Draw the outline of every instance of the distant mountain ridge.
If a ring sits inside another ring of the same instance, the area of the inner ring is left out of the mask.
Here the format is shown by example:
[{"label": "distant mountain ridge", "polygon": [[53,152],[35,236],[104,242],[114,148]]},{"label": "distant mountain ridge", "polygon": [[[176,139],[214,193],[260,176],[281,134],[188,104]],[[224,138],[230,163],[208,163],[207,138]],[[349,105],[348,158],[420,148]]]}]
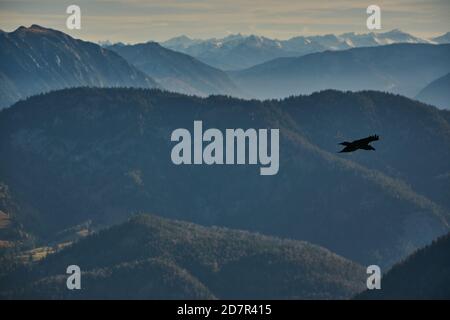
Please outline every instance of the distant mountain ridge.
[{"label": "distant mountain ridge", "polygon": [[[264,99],[285,97],[294,94],[306,94],[325,89],[354,90],[378,90],[392,92],[414,97],[430,82],[450,71],[447,58],[449,45],[424,44],[422,40],[397,30],[384,33],[331,35],[293,38],[285,42],[255,36],[231,35],[226,38],[209,42],[193,40],[186,37],[179,37],[165,43],[175,47],[193,48],[192,56],[171,50],[152,42],[136,45],[116,44],[110,47],[106,41],[102,47],[92,43],[74,39],[62,32],[33,25],[29,28],[21,27],[14,31],[0,33],[0,109],[31,95],[69,87],[89,86],[98,87],[140,87],[145,88],[160,87],[176,92],[205,96],[212,94],[221,94],[239,97]],[[212,58],[224,62],[232,56],[242,63],[254,64],[255,60],[267,60],[278,54],[279,50],[288,51],[295,54],[320,51],[295,58],[280,58],[239,71],[226,73],[194,58],[202,52],[202,45],[213,50]],[[404,44],[382,45],[397,42],[410,42]],[[411,71],[416,75],[411,77]],[[369,46],[363,48],[358,45]]]},{"label": "distant mountain ridge", "polygon": [[285,40],[270,39],[262,36],[237,34],[217,39],[216,38],[204,40],[196,39],[191,39],[186,36],[180,36],[160,43],[170,49],[189,54],[208,64],[224,70],[235,70],[247,68],[276,58],[285,57],[295,57],[311,53],[320,52],[328,50],[341,50],[360,47],[384,45],[398,43],[448,43],[442,38],[437,37],[434,41],[416,37],[397,29],[387,32],[360,34],[351,32],[338,35],[331,34],[316,36],[298,36]]},{"label": "distant mountain ridge", "polygon": [[436,106],[441,108],[450,110],[450,73],[447,74],[433,81],[420,91],[416,97],[420,101]]},{"label": "distant mountain ridge", "polygon": [[35,25],[28,28],[20,27],[12,32],[0,32],[0,108],[6,107],[15,102],[28,96],[57,89],[80,86],[115,87],[119,86],[128,87],[154,88],[159,86],[154,80],[129,64],[120,56],[93,43],[75,39],[62,32]]},{"label": "distant mountain ridge", "polygon": [[447,32],[446,34],[433,38],[432,41],[438,44],[446,44],[450,43],[450,32]]},{"label": "distant mountain ridge", "polygon": [[349,90],[372,90],[385,91],[404,95],[410,97],[415,97],[422,88],[437,78],[447,74],[450,70],[450,44],[435,45],[431,44],[393,44],[383,46],[355,48],[341,51],[327,51],[294,58],[280,58],[243,70],[231,73],[233,79],[241,89],[250,95],[257,98],[283,98],[291,95],[306,94],[326,89]]},{"label": "distant mountain ridge", "polygon": [[239,91],[227,74],[221,70],[209,66],[188,55],[165,48],[154,42],[142,43],[144,44],[129,45],[119,44],[106,47],[116,52],[128,61],[128,62],[158,81],[168,90],[176,92],[206,96],[212,94],[238,95]]}]

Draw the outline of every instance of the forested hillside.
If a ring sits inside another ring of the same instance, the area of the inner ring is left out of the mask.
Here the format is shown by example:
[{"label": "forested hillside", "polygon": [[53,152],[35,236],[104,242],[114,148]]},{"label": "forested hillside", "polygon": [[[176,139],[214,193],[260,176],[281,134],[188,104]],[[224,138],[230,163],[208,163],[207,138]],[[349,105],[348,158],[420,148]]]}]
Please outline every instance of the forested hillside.
[{"label": "forested hillside", "polygon": [[[307,299],[316,298],[327,299],[348,298],[364,288],[365,269],[318,246],[303,242],[285,240],[244,232],[213,227],[207,228],[184,222],[166,220],[155,216],[139,215],[127,222],[90,236],[26,269],[20,269],[6,278],[0,278],[1,298],[105,298],[164,299]],[[65,268],[75,261],[83,270],[82,291],[70,291],[66,289]]]},{"label": "forested hillside", "polygon": [[[60,231],[90,221],[94,230],[123,221],[134,212],[151,212],[164,217],[176,218],[206,225],[217,225],[260,232],[264,234],[309,241],[323,246],[345,257],[364,264],[390,265],[448,230],[448,184],[450,139],[448,118],[444,112],[399,96],[374,92],[346,93],[331,91],[279,101],[248,101],[218,96],[199,98],[152,90],[78,88],[36,96],[0,112],[0,179],[8,188],[11,201],[19,205],[3,211],[27,232],[46,242],[51,242]],[[174,143],[170,141],[171,132],[179,127],[192,130],[194,120],[203,119],[204,128],[280,128],[280,170],[276,176],[259,176],[259,166],[206,166],[173,165],[170,156]],[[340,142],[377,133],[382,138],[375,145],[377,150],[346,155],[338,154]]]}]

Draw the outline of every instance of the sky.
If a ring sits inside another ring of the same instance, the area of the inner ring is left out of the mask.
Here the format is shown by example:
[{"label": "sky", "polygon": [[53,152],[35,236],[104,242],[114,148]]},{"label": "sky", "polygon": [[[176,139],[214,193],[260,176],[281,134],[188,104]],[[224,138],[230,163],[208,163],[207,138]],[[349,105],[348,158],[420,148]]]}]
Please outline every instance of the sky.
[{"label": "sky", "polygon": [[[27,26],[35,24],[60,30],[78,38],[91,41],[105,41],[133,43],[150,41],[163,41],[175,36],[186,35],[190,37],[203,39],[239,33],[260,35],[278,39],[287,39],[293,36],[351,32],[364,33],[369,32],[366,27],[366,8],[373,3],[381,7],[382,32],[399,29],[414,35],[427,38],[443,34],[450,31],[450,0],[312,0],[143,0],[12,0],[6,1],[0,0],[0,30],[11,31],[22,25]],[[81,8],[81,30],[67,30],[66,25],[66,8],[74,3]]]}]

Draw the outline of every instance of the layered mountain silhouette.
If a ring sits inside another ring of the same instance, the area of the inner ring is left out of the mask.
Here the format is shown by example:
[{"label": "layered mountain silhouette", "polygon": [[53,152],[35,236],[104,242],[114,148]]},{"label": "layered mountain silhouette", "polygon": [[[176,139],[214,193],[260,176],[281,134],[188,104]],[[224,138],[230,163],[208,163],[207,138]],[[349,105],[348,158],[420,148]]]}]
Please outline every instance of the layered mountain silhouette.
[{"label": "layered mountain silhouette", "polygon": [[418,100],[441,108],[450,110],[450,73],[433,81],[423,89],[419,93],[416,97]]},{"label": "layered mountain silhouette", "polygon": [[204,40],[194,39],[184,36],[177,37],[161,43],[165,47],[191,55],[210,65],[226,70],[234,70],[246,68],[277,58],[284,57],[295,57],[311,53],[320,52],[328,50],[340,50],[358,47],[376,46],[397,43],[429,43],[430,40],[422,39],[396,29],[388,32],[380,33],[369,33],[365,34],[347,33],[336,35],[332,34],[315,36],[299,36],[286,40],[280,40],[254,35],[245,35],[237,34],[217,39],[216,38]]},{"label": "layered mountain silhouette", "polygon": [[154,80],[128,63],[118,55],[93,43],[75,39],[62,32],[33,25],[29,28],[21,27],[12,32],[0,32],[0,108],[6,107],[20,99],[36,94],[62,88],[82,86],[111,87],[137,87],[150,88],[159,86]]},{"label": "layered mountain silhouette", "polygon": [[176,92],[200,95],[218,94],[237,95],[239,91],[227,74],[220,70],[209,66],[188,55],[167,49],[154,42],[132,45],[115,45],[107,47],[124,57],[128,62],[158,81],[167,89]]},{"label": "layered mountain silhouette", "polygon": [[[21,27],[14,32],[0,32],[0,108],[8,106],[18,100],[34,94],[62,88],[84,86],[107,87],[137,87],[148,88],[160,86],[172,91],[196,95],[223,94],[243,97],[270,98],[284,97],[292,94],[307,93],[329,88],[348,90],[374,89],[398,93],[414,97],[427,85],[450,71],[447,58],[450,45],[406,44],[379,46],[387,43],[400,42],[418,43],[425,41],[396,30],[386,33],[361,35],[351,33],[338,36],[331,35],[293,38],[284,42],[255,36],[232,35],[220,40],[198,41],[183,37],[170,40],[163,45],[189,53],[194,57],[167,49],[153,42],[134,45],[119,44],[101,47],[95,44],[75,39],[59,31],[33,25],[29,28]],[[228,55],[246,66],[269,60],[271,61],[243,70],[229,73],[233,79],[226,73],[205,63],[218,64],[201,57],[203,51],[194,46],[212,47],[211,57],[225,63]],[[297,56],[293,58],[270,59],[278,56]],[[337,51],[365,45],[369,47]]]},{"label": "layered mountain silhouette", "polygon": [[362,90],[366,89],[392,92],[415,98],[419,91],[432,81],[450,72],[450,61],[448,57],[450,53],[450,45],[416,44],[395,44],[383,46],[359,48],[340,51],[328,51],[295,58],[280,58],[240,71],[232,73],[234,80],[243,90],[257,98],[263,98],[284,97],[297,94],[307,94],[317,91],[332,88],[342,90]]},{"label": "layered mountain silhouette", "polygon": [[431,245],[419,250],[400,263],[396,265],[386,274],[382,277],[382,290],[368,290],[357,296],[357,299],[430,299],[450,300],[450,233],[433,242]]},{"label": "layered mountain silhouette", "polygon": [[[20,269],[6,277],[0,278],[2,296],[16,298],[90,298],[177,299],[322,299],[348,298],[364,289],[365,283],[365,269],[359,265],[336,255],[325,249],[305,242],[279,239],[246,232],[213,227],[207,228],[185,222],[168,220],[149,215],[138,215],[127,222],[92,235],[54,254],[24,270]],[[66,290],[64,270],[75,260],[83,270],[83,289],[77,292]]]},{"label": "layered mountain silhouette", "polygon": [[[449,151],[450,147],[448,113],[396,95],[373,92],[346,93],[329,91],[277,101],[249,101],[217,96],[202,98],[152,90],[79,88],[59,91],[33,97],[0,112],[0,180],[8,191],[11,202],[19,205],[0,209],[25,232],[40,241],[51,242],[61,230],[90,221],[96,229],[122,221],[135,212],[151,212],[165,217],[176,218],[206,225],[216,225],[259,232],[269,235],[309,241],[323,246],[338,254],[364,264],[390,265],[448,230],[449,199],[448,194]],[[275,176],[261,177],[257,166],[176,166],[171,161],[171,132],[178,128],[192,128],[194,120],[202,119],[205,128],[280,128],[280,172]],[[336,154],[336,143],[374,132],[379,133],[383,140],[376,153]]]}]

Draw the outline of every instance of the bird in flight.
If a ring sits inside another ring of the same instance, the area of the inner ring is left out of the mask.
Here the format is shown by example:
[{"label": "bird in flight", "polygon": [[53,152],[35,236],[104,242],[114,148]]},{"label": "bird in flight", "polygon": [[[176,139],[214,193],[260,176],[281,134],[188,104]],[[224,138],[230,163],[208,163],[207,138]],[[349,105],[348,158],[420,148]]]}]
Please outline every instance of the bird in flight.
[{"label": "bird in flight", "polygon": [[376,150],[370,144],[371,142],[380,140],[378,135],[373,135],[368,137],[350,142],[343,142],[339,144],[345,146],[345,148],[338,152],[341,153],[353,152],[359,149],[366,150]]}]

